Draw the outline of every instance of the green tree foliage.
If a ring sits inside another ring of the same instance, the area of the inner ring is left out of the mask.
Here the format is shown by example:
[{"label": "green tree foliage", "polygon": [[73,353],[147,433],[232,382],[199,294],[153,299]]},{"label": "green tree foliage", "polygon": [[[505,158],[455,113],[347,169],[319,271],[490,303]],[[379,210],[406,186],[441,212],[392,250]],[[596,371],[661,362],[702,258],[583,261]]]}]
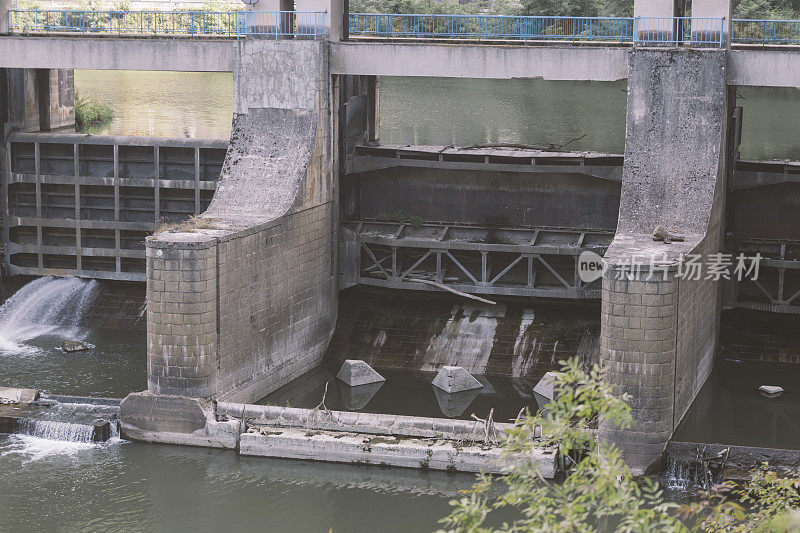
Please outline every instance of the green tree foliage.
[{"label": "green tree foliage", "polygon": [[[667,501],[658,485],[648,478],[635,478],[625,463],[619,450],[607,443],[597,442],[591,429],[600,418],[620,427],[627,427],[633,422],[625,396],[617,397],[603,380],[601,371],[597,366],[586,371],[576,359],[561,363],[565,366],[556,381],[557,398],[535,416],[524,416],[502,445],[505,453],[520,457],[528,456],[533,448],[558,446],[561,466],[567,472],[562,482],[550,482],[544,479],[537,464],[517,461],[515,468],[499,481],[482,474],[471,490],[452,502],[453,510],[442,522],[447,531],[478,533],[497,531],[508,532],[644,532],[799,531],[800,516],[791,512],[800,508],[800,473],[793,477],[783,478],[763,467],[755,472],[751,483],[741,487],[726,484],[706,494],[697,502],[684,506]],[[510,507],[519,513],[518,520],[495,527],[486,524],[493,511]],[[502,493],[498,498],[490,489],[497,483],[502,483]]]}]

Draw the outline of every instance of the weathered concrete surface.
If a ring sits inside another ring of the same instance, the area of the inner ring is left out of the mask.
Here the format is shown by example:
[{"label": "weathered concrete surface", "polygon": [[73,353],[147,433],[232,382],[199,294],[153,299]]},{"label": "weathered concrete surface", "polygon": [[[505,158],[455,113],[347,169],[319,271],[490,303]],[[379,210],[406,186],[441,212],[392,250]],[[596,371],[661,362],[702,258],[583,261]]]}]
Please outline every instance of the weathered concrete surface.
[{"label": "weathered concrete surface", "polygon": [[[223,402],[218,402],[217,407],[217,414],[221,416],[244,418],[249,425],[260,425],[287,428],[300,428],[333,431],[347,431],[354,430],[365,434],[460,440],[482,439],[483,423],[475,421],[385,414],[314,410],[298,408]],[[496,422],[495,427],[501,433],[512,428],[512,424]]]},{"label": "weathered concrete surface", "polygon": [[241,429],[239,420],[229,420],[217,421],[214,406],[211,402],[184,396],[155,395],[148,392],[130,394],[120,403],[120,426],[123,437],[139,441],[232,449],[236,447]]},{"label": "weathered concrete surface", "polygon": [[[699,280],[677,280],[677,265],[680,254],[703,254],[703,261],[720,250],[726,164],[727,92],[725,81],[726,59],[724,51],[689,51],[635,50],[631,57],[628,90],[626,149],[617,235],[605,255],[608,270],[604,273],[601,326],[601,361],[607,370],[606,377],[618,393],[628,392],[636,425],[621,431],[602,420],[598,435],[619,445],[634,471],[643,472],[663,451],[674,430],[711,371],[717,343],[720,309],[717,283],[705,277],[705,270]],[[668,245],[652,240],[652,231],[657,224],[686,235],[686,241]],[[634,262],[645,265],[638,273],[628,267]]]},{"label": "weathered concrete surface", "polygon": [[180,233],[161,233],[147,239],[148,317],[148,387],[151,392],[244,401],[258,400],[319,363],[334,330],[336,310],[335,216],[329,131],[327,51],[326,43],[309,41],[248,41],[241,43],[236,78],[244,88],[236,93],[234,126],[231,141],[213,201],[203,216],[202,228]]},{"label": "weathered concrete surface", "polygon": [[0,403],[22,403],[24,404],[34,402],[38,398],[39,394],[38,390],[30,389],[7,387],[0,387]]},{"label": "weathered concrete surface", "polygon": [[[239,451],[240,455],[312,460],[329,462],[395,466],[411,468],[464,472],[505,473],[516,462],[524,459],[512,460],[504,456],[499,447],[486,447],[474,445],[459,446],[456,442],[447,440],[389,437],[288,428],[263,428],[262,432],[241,434]],[[555,474],[555,450],[535,450],[527,460],[537,462],[544,478],[553,478]]]},{"label": "weathered concrete surface", "polygon": [[800,86],[800,50],[796,49],[736,49],[730,51],[728,62],[729,67],[727,81],[729,85],[795,87]]},{"label": "weathered concrete surface", "polygon": [[1,36],[0,41],[0,68],[87,69],[204,72],[233,72],[237,46],[235,40],[210,39],[86,37],[65,37],[53,36],[43,37]]},{"label": "weathered concrete surface", "polygon": [[331,74],[342,74],[390,76],[418,76],[508,79],[513,78],[536,78],[550,80],[572,80],[615,81],[627,77],[627,48],[610,47],[542,46],[404,43],[370,42],[331,43]]}]

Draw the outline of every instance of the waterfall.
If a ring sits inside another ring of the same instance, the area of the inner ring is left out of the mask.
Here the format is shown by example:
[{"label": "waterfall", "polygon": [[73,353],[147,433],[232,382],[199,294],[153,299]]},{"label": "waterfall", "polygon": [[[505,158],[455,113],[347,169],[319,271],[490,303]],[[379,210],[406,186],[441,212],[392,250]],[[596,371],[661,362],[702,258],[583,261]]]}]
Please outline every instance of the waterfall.
[{"label": "waterfall", "polygon": [[26,419],[20,419],[15,433],[47,440],[63,441],[83,443],[93,443],[93,427],[89,425],[47,420]]},{"label": "waterfall", "polygon": [[705,461],[680,459],[671,456],[667,458],[667,467],[664,473],[664,484],[668,489],[684,491],[690,491],[700,489],[708,489],[710,484],[712,484],[715,477],[711,469]]},{"label": "waterfall", "polygon": [[8,352],[26,351],[22,344],[39,336],[51,334],[61,334],[67,336],[76,336],[85,312],[92,304],[96,298],[98,285],[96,281],[88,281],[75,278],[64,278],[42,277],[32,281],[20,289],[0,307],[0,350]]}]

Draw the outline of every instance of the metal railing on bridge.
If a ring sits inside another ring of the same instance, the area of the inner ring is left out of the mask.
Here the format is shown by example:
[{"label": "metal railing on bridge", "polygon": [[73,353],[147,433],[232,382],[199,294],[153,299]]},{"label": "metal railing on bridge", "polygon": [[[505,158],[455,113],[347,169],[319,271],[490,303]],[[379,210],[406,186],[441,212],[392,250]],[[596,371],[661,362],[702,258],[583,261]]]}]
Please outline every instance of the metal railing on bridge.
[{"label": "metal railing on bridge", "polygon": [[284,37],[319,39],[327,34],[325,20],[326,12],[273,11],[269,12],[247,11],[216,12],[212,11],[143,11],[10,9],[9,14],[9,28],[13,33],[39,34],[133,35],[137,36],[156,35],[234,37],[258,36],[279,38]]},{"label": "metal railing on bridge", "polygon": [[756,44],[764,46],[771,45],[800,45],[800,20],[764,20],[742,19],[732,19],[732,43],[737,44]]},{"label": "metal railing on bridge", "polygon": [[539,41],[616,43],[648,46],[685,45],[721,47],[723,43],[725,23],[725,18],[657,17],[561,17],[527,16],[461,15],[351,13],[349,19],[349,36],[360,38],[389,38]]}]

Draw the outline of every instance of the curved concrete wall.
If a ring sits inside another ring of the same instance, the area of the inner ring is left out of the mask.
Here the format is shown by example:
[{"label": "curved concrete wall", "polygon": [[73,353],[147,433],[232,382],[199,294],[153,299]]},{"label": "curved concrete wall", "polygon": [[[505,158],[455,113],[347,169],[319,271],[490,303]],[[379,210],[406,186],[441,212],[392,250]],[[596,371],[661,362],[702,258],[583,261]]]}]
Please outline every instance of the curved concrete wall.
[{"label": "curved concrete wall", "polygon": [[326,44],[317,42],[249,41],[240,45],[238,56],[236,114],[226,159],[212,204],[197,221],[177,231],[159,233],[147,239],[148,321],[148,389],[153,393],[206,397],[245,402],[256,401],[319,363],[334,330],[337,305],[332,165],[330,161],[328,86]]},{"label": "curved concrete wall", "polygon": [[[623,431],[601,421],[598,434],[621,448],[634,471],[642,472],[657,459],[712,369],[719,325],[720,305],[718,283],[702,276],[699,280],[677,279],[677,265],[682,254],[701,254],[703,262],[721,249],[726,168],[727,122],[726,56],[724,51],[693,51],[635,50],[631,55],[628,88],[626,147],[617,233],[605,256],[608,267],[603,279],[601,330],[601,360],[607,371],[606,377],[618,393],[628,393],[635,425]],[[653,241],[652,234],[657,223],[686,236],[686,241],[667,244]],[[651,258],[666,270],[651,270]],[[638,272],[629,266],[634,262],[643,266]]]}]

